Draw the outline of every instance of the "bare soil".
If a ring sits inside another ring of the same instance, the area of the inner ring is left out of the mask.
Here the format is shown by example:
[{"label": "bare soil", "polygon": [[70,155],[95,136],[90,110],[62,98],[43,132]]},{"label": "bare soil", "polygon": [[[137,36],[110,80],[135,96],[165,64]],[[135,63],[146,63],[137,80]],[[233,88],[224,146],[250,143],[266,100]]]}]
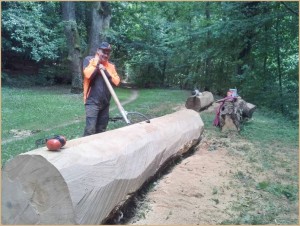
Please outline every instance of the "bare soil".
[{"label": "bare soil", "polygon": [[[146,225],[179,224],[219,224],[231,217],[231,203],[237,201],[243,191],[238,187],[233,186],[236,182],[233,176],[240,167],[246,167],[247,164],[240,155],[233,155],[229,153],[226,148],[226,144],[230,143],[230,138],[218,140],[203,132],[201,141],[191,156],[183,160],[173,168],[171,172],[165,175],[155,182],[153,187],[140,202],[137,212],[133,218],[126,222],[126,224]],[[213,114],[218,105],[214,105],[205,111]]]},{"label": "bare soil", "polygon": [[[148,225],[180,224],[188,225],[227,224],[239,218],[241,212],[255,215],[259,219],[268,219],[270,210],[270,203],[275,212],[280,212],[275,219],[266,220],[271,224],[280,224],[280,219],[291,219],[291,222],[297,222],[298,216],[298,210],[297,203],[291,205],[288,201],[276,200],[267,193],[258,190],[252,185],[271,177],[268,173],[260,171],[259,167],[249,161],[240,149],[253,149],[254,147],[252,143],[239,137],[236,132],[231,131],[221,136],[216,136],[213,131],[204,130],[201,141],[191,156],[185,158],[171,169],[171,171],[164,175],[152,184],[152,188],[141,199],[137,201],[137,207],[134,207],[136,213],[129,219],[124,219],[120,218],[120,221],[114,223],[121,224]],[[214,105],[205,111],[214,114],[217,105]]]},{"label": "bare soil", "polygon": [[203,138],[194,154],[180,162],[177,166],[173,168],[172,172],[164,176],[154,184],[155,185],[147,195],[136,216],[130,220],[127,224],[148,224],[150,225],[159,224],[219,224],[232,216],[230,209],[231,203],[237,200],[244,192],[238,187],[233,186],[236,182],[233,177],[239,168],[246,165],[240,156],[236,156],[230,155],[226,149],[219,145],[217,140],[209,138],[204,134]]}]

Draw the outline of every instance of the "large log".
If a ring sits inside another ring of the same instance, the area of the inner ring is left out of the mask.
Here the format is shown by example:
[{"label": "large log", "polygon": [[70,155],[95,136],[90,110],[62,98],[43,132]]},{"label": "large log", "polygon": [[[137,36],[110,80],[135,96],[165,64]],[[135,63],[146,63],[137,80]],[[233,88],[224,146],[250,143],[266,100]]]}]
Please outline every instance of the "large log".
[{"label": "large log", "polygon": [[132,194],[140,188],[149,178],[153,177],[163,164],[172,157],[183,154],[200,141],[200,137],[203,131],[203,123],[198,113],[192,110],[185,109],[159,118],[152,119],[150,124],[145,122],[98,134],[69,141],[60,152],[51,152],[44,148],[40,148],[17,156],[6,164],[2,172],[2,223],[7,224],[103,224],[116,206],[120,205]]},{"label": "large log", "polygon": [[222,131],[231,130],[240,131],[241,125],[244,121],[246,121],[251,118],[256,108],[256,106],[252,104],[247,102],[240,97],[229,97],[222,99],[215,102],[220,102],[220,104],[214,124],[220,127]]},{"label": "large log", "polygon": [[211,92],[205,91],[199,94],[200,95],[192,96],[188,97],[188,98],[185,105],[187,109],[192,109],[198,112],[210,106],[214,102],[214,98]]}]

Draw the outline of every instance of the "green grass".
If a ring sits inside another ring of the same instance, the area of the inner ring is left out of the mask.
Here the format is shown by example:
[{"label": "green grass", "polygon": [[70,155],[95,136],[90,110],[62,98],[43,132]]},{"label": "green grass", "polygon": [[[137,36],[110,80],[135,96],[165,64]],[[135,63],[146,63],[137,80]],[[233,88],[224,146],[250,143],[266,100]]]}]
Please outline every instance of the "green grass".
[{"label": "green grass", "polygon": [[298,143],[299,131],[298,132],[299,123],[297,122],[285,120],[287,119],[282,116],[274,113],[270,111],[262,111],[258,109],[254,114],[253,120],[247,122],[242,131],[241,134],[248,139],[253,142],[257,142],[261,145],[268,144],[273,144],[273,145],[277,144],[281,147],[287,146],[292,147],[298,147]]},{"label": "green grass", "polygon": [[59,89],[52,90],[22,89],[2,87],[2,140],[11,137],[9,132],[11,129],[30,130],[41,130],[73,120],[77,119],[84,114],[84,110],[82,102],[82,95],[70,95],[69,93],[65,93]]},{"label": "green grass", "polygon": [[[176,107],[184,104],[186,100],[189,95],[189,92],[181,90],[173,90],[151,89],[140,89],[138,99],[124,106],[124,109],[128,112],[134,112],[136,111],[145,115],[149,119],[162,116],[176,111]],[[114,129],[125,125],[124,122],[117,122],[115,123],[111,123],[108,125],[108,129]],[[128,115],[129,120],[134,122],[135,120],[140,121],[145,120],[140,117],[135,118],[135,115]],[[120,116],[120,113],[117,111],[113,111],[110,116]]]},{"label": "green grass", "polygon": [[127,105],[126,108],[127,111],[136,111],[137,108],[139,112],[147,115],[151,118],[161,116],[175,111],[173,108],[178,106],[184,104],[187,98],[189,93],[187,91],[177,90],[172,90],[152,89],[145,89],[140,91],[139,98],[135,101]]},{"label": "green grass", "polygon": [[283,197],[283,196],[292,201],[295,201],[297,198],[298,189],[297,186],[291,185],[292,184],[284,185],[280,183],[276,183],[269,181],[261,181],[263,182],[259,182],[256,187],[258,190],[262,190],[270,193],[278,197]]},{"label": "green grass", "polygon": [[[35,141],[39,139],[44,139],[57,134],[63,135],[69,140],[82,136],[85,125],[85,114],[82,94],[71,94],[69,87],[59,87],[55,86],[44,88],[16,88],[2,87],[2,145],[1,149],[2,153],[2,166],[8,160],[19,154],[35,149]],[[176,111],[172,108],[184,103],[188,95],[187,91],[175,90],[146,89],[144,90],[139,90],[139,95],[137,100],[127,105],[123,106],[126,111],[136,111],[144,114],[150,118],[161,116]],[[13,134],[9,133],[12,129],[23,130],[38,131],[31,136],[18,140],[14,140],[11,142],[4,142],[13,138]],[[132,93],[129,89],[116,88],[115,90],[118,97],[121,102],[128,99]],[[121,116],[112,98],[110,117]],[[126,126],[125,122],[110,122],[108,126],[108,130]]]},{"label": "green grass", "polygon": [[[29,89],[31,88],[23,89],[2,87],[2,141],[11,136],[9,132],[11,129],[30,130],[44,130],[50,128],[72,121],[84,118],[85,115],[83,102],[83,98],[81,94],[70,94],[69,89],[55,87],[52,89]],[[115,89],[121,102],[130,96],[130,91],[123,89]],[[114,106],[114,102],[112,100],[112,107]]]}]

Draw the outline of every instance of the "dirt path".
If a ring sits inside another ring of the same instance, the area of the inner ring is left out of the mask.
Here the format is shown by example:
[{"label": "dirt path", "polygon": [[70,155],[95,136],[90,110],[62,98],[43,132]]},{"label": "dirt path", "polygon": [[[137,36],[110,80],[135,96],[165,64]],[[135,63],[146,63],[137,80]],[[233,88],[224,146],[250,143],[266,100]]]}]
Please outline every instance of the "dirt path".
[{"label": "dirt path", "polygon": [[[154,183],[154,187],[150,189],[143,200],[139,200],[137,204],[137,211],[134,217],[130,219],[122,219],[127,222],[124,224],[145,225],[181,224],[188,225],[193,224],[197,225],[208,224],[220,224],[236,215],[232,211],[232,204],[245,196],[245,190],[240,185],[240,181],[234,176],[241,172],[247,171],[250,167],[240,154],[233,154],[227,150],[238,148],[239,145],[248,145],[243,141],[233,142],[235,135],[230,136],[218,139],[212,134],[205,130],[203,134],[202,139],[193,155],[186,158],[177,165],[167,174]],[[213,106],[206,111],[214,114],[216,106]]]},{"label": "dirt path", "polygon": [[[291,188],[296,181],[289,179],[293,175],[298,178],[296,171],[298,163],[298,150],[291,151],[291,156],[280,149],[276,151],[269,149],[260,149],[253,143],[234,132],[220,133],[214,129],[205,129],[201,141],[192,155],[184,159],[172,168],[169,172],[153,183],[141,198],[137,200],[134,208],[135,212],[134,217],[121,219],[119,223],[139,225],[152,225],[177,224],[181,225],[252,224],[256,225],[267,224],[293,224],[298,221],[298,202],[288,198],[294,196],[297,201],[297,192],[293,192]],[[274,183],[272,190],[265,191],[262,187],[266,183]],[[206,113],[215,114],[215,109],[219,105],[215,105],[206,110]],[[275,190],[285,191],[287,195],[274,193]],[[282,162],[289,162],[288,168],[282,168]],[[263,150],[269,158],[260,158]],[[269,168],[265,164],[269,164],[273,166]],[[291,162],[291,158],[296,160]]]},{"label": "dirt path", "polygon": [[231,214],[230,210],[230,206],[232,202],[237,200],[243,191],[233,186],[234,182],[232,175],[236,172],[243,161],[240,156],[233,156],[228,153],[226,149],[219,145],[217,140],[210,138],[205,134],[196,151],[192,156],[185,159],[169,173],[156,182],[154,187],[140,207],[138,212],[134,218],[130,220],[127,224],[135,224],[139,225],[148,224],[152,225],[173,224],[219,224],[223,221],[230,218]]},{"label": "dirt path", "polygon": [[[8,139],[2,140],[2,144],[4,144],[12,142],[17,140],[21,140],[28,137],[33,135],[41,131],[31,131],[27,130],[23,131],[16,130],[12,130],[12,135],[13,133],[14,137]],[[74,124],[85,120],[85,116],[82,116],[75,120],[71,121],[61,124],[57,125],[57,126],[45,129],[42,131],[50,131],[54,129],[60,128]],[[126,100],[120,103],[123,105],[123,106],[132,102],[138,98],[138,91],[136,90],[131,90],[131,96]],[[110,111],[117,109],[116,108],[116,106],[112,107],[111,106]]]}]

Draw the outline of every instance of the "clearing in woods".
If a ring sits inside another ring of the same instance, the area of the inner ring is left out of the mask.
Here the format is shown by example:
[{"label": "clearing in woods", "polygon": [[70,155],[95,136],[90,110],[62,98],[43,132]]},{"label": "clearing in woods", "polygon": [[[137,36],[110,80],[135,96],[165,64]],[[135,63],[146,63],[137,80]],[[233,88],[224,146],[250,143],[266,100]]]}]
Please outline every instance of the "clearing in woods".
[{"label": "clearing in woods", "polygon": [[[124,224],[224,224],[298,224],[298,127],[280,116],[267,114],[262,111],[255,112],[251,121],[246,123],[240,134],[233,132],[221,133],[217,128],[212,126],[216,104],[200,114],[206,126],[201,141],[190,156],[181,160],[157,180],[150,182],[149,186],[138,195],[131,206],[116,223]],[[80,109],[82,105],[82,97],[68,94],[68,89],[56,91],[51,87],[51,95],[65,96],[60,101],[68,100],[72,105],[62,102],[60,105],[65,112],[71,108],[73,114],[78,114],[77,120],[71,120],[64,123],[58,123],[59,129],[63,134],[73,134],[75,130],[81,132],[84,125],[76,122],[84,120],[83,113]],[[15,112],[11,102],[12,92],[15,104],[22,104],[25,100],[21,98],[25,95],[35,99],[40,111],[44,110],[44,98],[48,98],[49,92],[44,95],[36,95],[35,90],[13,90],[6,88],[2,93],[2,104],[6,104],[2,116],[12,116],[11,112]],[[162,114],[178,104],[179,93],[167,104],[163,101],[164,105],[157,107],[148,107],[156,103],[158,90],[143,90],[139,94],[141,104],[134,104],[131,108],[139,111],[147,106],[147,114]],[[15,148],[14,144],[22,146],[24,151],[33,148],[34,140],[48,134],[36,129],[34,134],[23,134],[17,138],[6,135],[2,142],[2,157],[9,158]],[[17,119],[11,120],[11,117],[2,117],[6,130],[15,132],[15,127],[9,125]],[[128,101],[135,100],[138,94],[134,92]],[[160,91],[160,98],[166,96],[164,91]],[[39,128],[38,124],[28,128],[24,126],[26,130],[31,128]],[[56,129],[48,133],[56,133]],[[33,123],[39,120],[34,118]],[[174,112],[183,106],[179,106]],[[27,113],[26,117],[30,118]]]}]

